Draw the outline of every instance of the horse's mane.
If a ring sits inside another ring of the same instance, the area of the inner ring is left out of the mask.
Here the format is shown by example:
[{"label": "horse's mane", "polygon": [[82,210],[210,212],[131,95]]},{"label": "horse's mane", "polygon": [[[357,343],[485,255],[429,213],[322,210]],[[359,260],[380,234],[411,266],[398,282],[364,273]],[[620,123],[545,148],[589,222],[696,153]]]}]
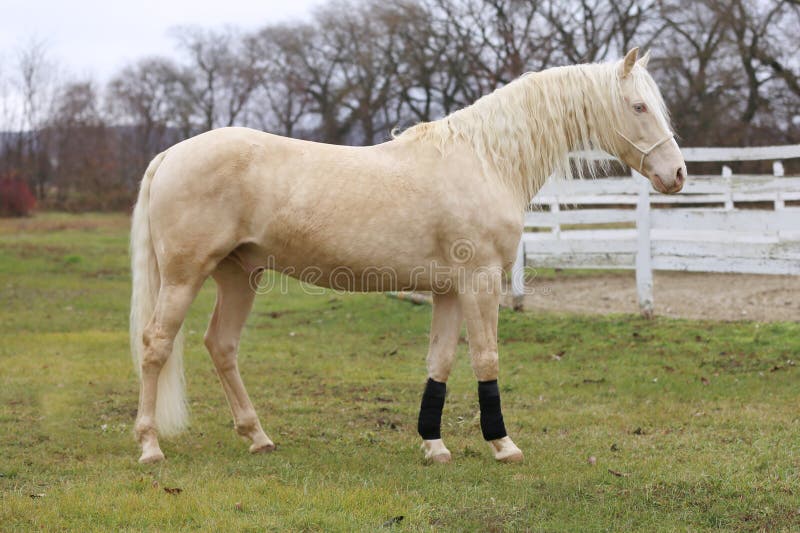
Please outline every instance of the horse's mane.
[{"label": "horse's mane", "polygon": [[[615,130],[621,129],[620,69],[618,63],[601,63],[552,68],[541,72],[527,74],[481,98],[473,104],[436,121],[418,124],[399,134],[396,138],[432,142],[443,154],[453,140],[462,140],[470,144],[487,171],[506,181],[526,204],[550,176],[561,178],[583,177],[587,173],[592,177],[608,162],[604,160],[586,165],[571,160],[570,152],[602,149],[613,150],[620,142]],[[665,127],[669,128],[667,111],[657,86],[645,69],[637,64],[631,72],[636,90],[651,111],[660,115]]]}]

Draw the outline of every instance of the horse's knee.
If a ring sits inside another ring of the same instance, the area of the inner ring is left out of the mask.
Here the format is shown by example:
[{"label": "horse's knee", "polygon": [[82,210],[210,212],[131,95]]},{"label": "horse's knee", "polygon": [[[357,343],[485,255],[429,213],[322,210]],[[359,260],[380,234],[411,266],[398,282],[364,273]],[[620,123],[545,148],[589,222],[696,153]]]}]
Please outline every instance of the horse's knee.
[{"label": "horse's knee", "polygon": [[436,381],[444,383],[448,380],[454,361],[454,354],[438,354],[435,356],[429,356],[427,363],[429,376]]},{"label": "horse's knee", "polygon": [[499,359],[497,351],[488,351],[472,355],[472,365],[474,373],[479,381],[488,381],[497,379],[499,372]]}]

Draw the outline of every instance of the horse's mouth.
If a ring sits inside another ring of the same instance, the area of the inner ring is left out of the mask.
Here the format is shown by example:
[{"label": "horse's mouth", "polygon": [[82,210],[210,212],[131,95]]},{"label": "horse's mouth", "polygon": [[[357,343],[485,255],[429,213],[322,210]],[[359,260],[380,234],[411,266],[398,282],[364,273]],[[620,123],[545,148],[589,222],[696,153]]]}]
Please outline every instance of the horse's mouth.
[{"label": "horse's mouth", "polygon": [[682,183],[678,183],[676,182],[672,188],[668,188],[664,183],[661,178],[658,174],[652,174],[651,178],[651,182],[657,191],[663,194],[674,194],[678,192],[682,189]]}]

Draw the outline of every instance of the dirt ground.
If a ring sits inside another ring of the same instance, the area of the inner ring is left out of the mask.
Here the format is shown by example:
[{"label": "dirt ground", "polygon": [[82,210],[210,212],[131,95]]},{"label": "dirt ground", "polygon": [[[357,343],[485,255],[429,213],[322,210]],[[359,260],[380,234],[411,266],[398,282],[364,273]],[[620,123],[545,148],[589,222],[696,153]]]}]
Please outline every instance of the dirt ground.
[{"label": "dirt ground", "polygon": [[[755,275],[666,272],[655,272],[654,277],[654,308],[656,316],[663,316],[694,319],[776,321],[800,321],[800,277]],[[560,272],[546,278],[529,280],[528,287],[532,293],[524,298],[525,310],[560,311],[592,314],[638,313],[635,279],[635,273],[631,271],[578,276]]]}]

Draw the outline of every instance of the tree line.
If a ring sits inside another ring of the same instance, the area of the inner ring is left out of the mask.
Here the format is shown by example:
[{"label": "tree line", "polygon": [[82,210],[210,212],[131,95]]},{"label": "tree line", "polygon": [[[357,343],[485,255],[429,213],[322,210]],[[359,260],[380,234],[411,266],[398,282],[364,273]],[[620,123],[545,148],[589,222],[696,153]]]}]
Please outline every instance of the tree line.
[{"label": "tree line", "polygon": [[652,50],[650,69],[663,91],[682,145],[690,146],[800,143],[800,64],[798,60],[800,16],[799,0],[619,0],[330,0],[305,21],[266,25],[256,31],[222,28],[179,27],[172,30],[175,47],[168,55],[142,58],[121,67],[106,84],[62,71],[46,46],[36,40],[23,45],[0,64],[0,175],[25,181],[42,205],[71,210],[129,208],[147,162],[158,152],[181,139],[221,126],[244,125],[283,135],[340,144],[372,144],[389,139],[391,129],[440,118],[525,73],[559,65],[615,59],[634,46]]}]

